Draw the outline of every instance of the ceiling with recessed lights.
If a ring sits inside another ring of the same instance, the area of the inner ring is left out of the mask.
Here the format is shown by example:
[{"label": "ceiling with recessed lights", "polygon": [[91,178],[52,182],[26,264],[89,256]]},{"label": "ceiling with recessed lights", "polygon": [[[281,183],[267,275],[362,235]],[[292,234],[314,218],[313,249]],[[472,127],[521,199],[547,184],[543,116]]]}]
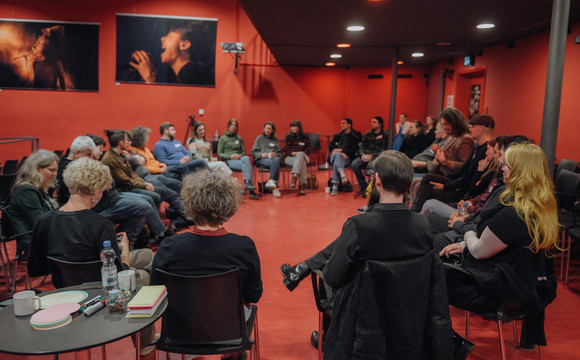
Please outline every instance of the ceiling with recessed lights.
[{"label": "ceiling with recessed lights", "polygon": [[[238,0],[280,65],[322,66],[329,61],[335,62],[337,66],[379,66],[391,64],[395,47],[399,47],[399,59],[408,64],[427,65],[459,55],[466,55],[498,44],[514,42],[516,47],[518,39],[550,28],[552,8],[551,0],[398,0],[371,1],[365,0]],[[580,21],[580,0],[571,0],[570,11],[570,23]],[[476,25],[492,22],[496,26],[489,29],[477,29]],[[361,31],[347,31],[347,26],[359,25],[365,28]],[[351,44],[350,48],[336,48],[339,43]],[[424,53],[424,57],[412,57],[411,53]],[[330,58],[330,54],[342,54],[341,58]]]}]

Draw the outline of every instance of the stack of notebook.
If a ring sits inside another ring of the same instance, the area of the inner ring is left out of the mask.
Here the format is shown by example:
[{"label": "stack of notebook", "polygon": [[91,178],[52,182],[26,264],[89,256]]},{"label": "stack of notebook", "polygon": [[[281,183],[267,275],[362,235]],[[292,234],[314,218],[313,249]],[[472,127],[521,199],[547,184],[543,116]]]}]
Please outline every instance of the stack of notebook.
[{"label": "stack of notebook", "polygon": [[135,296],[128,304],[128,317],[149,317],[153,315],[161,303],[167,295],[167,291],[165,285],[157,285],[155,286],[143,286]]}]

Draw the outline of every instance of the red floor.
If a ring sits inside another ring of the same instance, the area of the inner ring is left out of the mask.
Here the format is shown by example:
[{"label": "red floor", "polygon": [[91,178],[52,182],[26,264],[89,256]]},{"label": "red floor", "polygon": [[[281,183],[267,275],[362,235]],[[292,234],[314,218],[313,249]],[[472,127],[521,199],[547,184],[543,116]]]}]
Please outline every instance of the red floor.
[{"label": "red floor", "polygon": [[[259,304],[260,346],[261,360],[317,360],[317,352],[311,346],[309,340],[311,332],[317,328],[317,313],[314,303],[310,281],[304,281],[292,294],[282,285],[279,267],[284,262],[294,263],[302,261],[332,241],[340,232],[342,225],[347,218],[357,214],[356,209],[366,204],[363,198],[354,199],[352,194],[342,194],[333,198],[321,188],[301,197],[293,193],[283,193],[282,198],[276,199],[267,194],[257,201],[249,200],[246,194],[240,211],[225,225],[229,231],[250,236],[256,242],[262,263],[262,274],[264,285],[264,294]],[[542,348],[543,359],[580,359],[578,348],[580,333],[580,271],[577,264],[571,268],[570,285],[558,284],[558,298],[547,308],[546,329],[548,346]],[[473,316],[470,322],[470,338],[476,345],[475,351],[470,355],[470,359],[500,359],[496,324]],[[539,359],[537,351],[515,350],[511,323],[503,326],[508,359]],[[130,359],[134,357],[134,349],[129,338],[107,345],[108,359]],[[464,313],[453,308],[452,312],[454,328],[461,334],[464,330]],[[52,359],[52,356],[28,357],[0,354],[0,359]],[[0,298],[6,298],[6,291],[0,278]],[[99,348],[92,351],[92,359],[101,359]],[[60,359],[74,359],[73,354],[63,354]],[[327,174],[321,171],[318,176],[325,183]],[[33,286],[38,286],[40,278],[33,281]],[[219,357],[205,357],[205,359],[219,359]],[[145,359],[153,359],[153,354]],[[156,325],[160,331],[160,322]],[[160,358],[166,359],[163,353]]]}]

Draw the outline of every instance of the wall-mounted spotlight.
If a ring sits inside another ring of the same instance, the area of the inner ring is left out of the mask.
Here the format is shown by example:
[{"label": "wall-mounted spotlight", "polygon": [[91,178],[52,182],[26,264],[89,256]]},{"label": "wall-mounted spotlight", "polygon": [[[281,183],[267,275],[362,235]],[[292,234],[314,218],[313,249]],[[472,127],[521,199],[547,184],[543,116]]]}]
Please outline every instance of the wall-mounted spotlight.
[{"label": "wall-mounted spotlight", "polygon": [[238,74],[238,63],[240,55],[241,54],[245,53],[246,51],[243,46],[243,42],[221,42],[221,46],[224,53],[231,53],[235,54],[235,63],[234,74]]}]

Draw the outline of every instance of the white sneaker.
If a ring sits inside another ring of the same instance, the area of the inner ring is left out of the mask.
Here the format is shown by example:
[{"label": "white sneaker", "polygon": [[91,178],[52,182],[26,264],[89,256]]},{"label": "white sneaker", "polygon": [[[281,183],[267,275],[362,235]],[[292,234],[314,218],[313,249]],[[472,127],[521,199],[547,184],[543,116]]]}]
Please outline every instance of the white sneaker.
[{"label": "white sneaker", "polygon": [[281,194],[278,188],[274,188],[272,191],[273,197],[278,198],[282,197],[281,196]]},{"label": "white sneaker", "polygon": [[331,189],[331,196],[337,196],[338,194],[338,189],[337,185],[333,185]]},{"label": "white sneaker", "polygon": [[275,180],[271,179],[270,179],[266,182],[265,186],[267,189],[271,189],[272,190],[278,187]]}]

